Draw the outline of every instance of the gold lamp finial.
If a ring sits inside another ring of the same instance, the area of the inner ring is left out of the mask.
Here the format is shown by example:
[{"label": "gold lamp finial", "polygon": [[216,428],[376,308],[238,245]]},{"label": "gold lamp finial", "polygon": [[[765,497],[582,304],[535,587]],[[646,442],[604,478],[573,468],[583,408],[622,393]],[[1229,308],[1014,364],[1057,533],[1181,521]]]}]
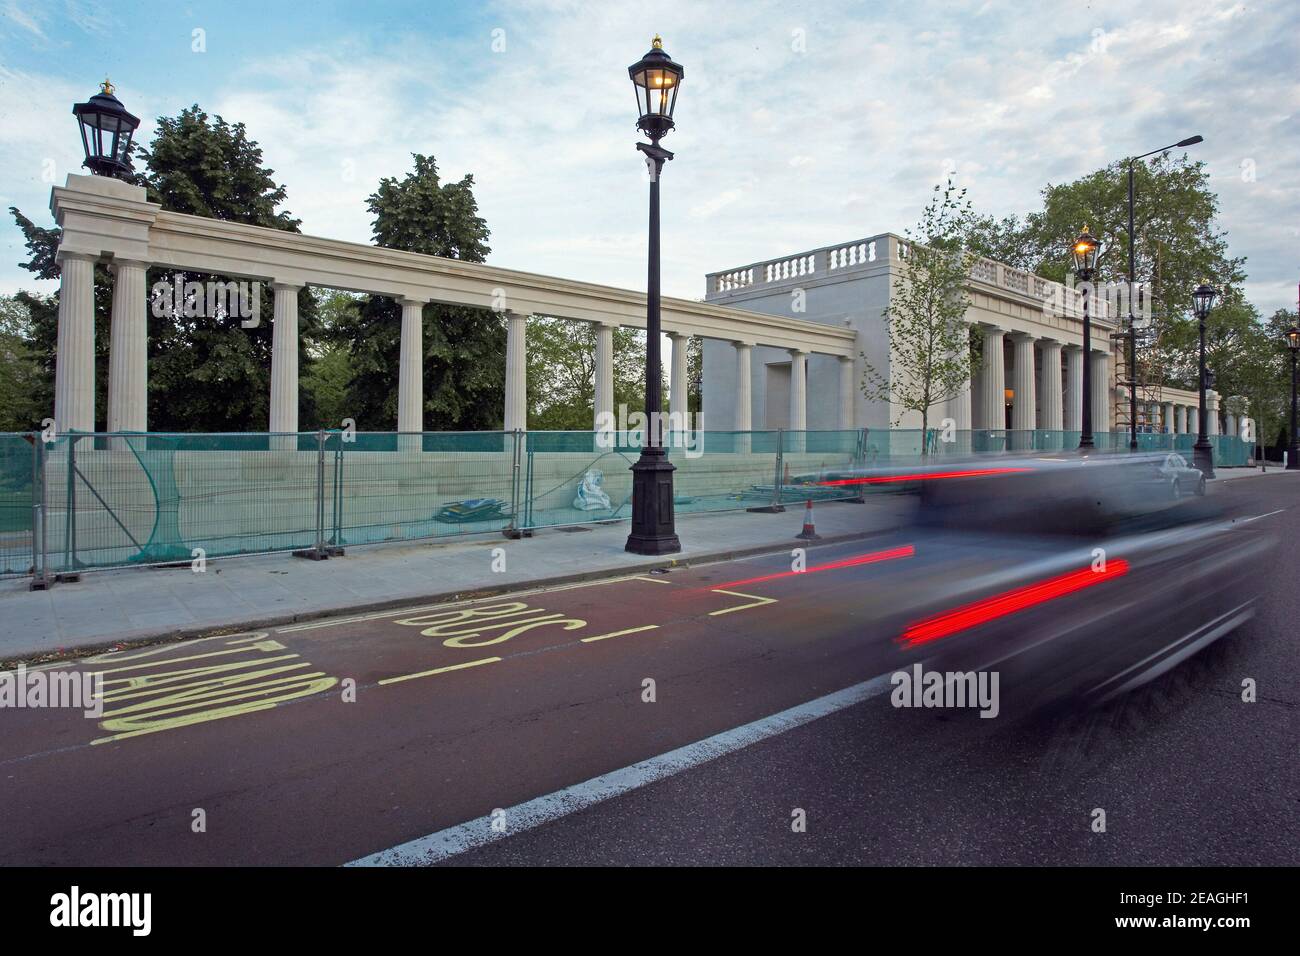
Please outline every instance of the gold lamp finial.
[{"label": "gold lamp finial", "polygon": [[113,93],[115,88],[107,76],[101,85],[101,90],[103,94],[110,95]]},{"label": "gold lamp finial", "polygon": [[652,49],[662,49],[663,45],[662,39],[660,35],[656,34],[652,41]]},{"label": "gold lamp finial", "polygon": [[1089,226],[1085,223],[1082,227],[1082,234],[1089,234]]}]

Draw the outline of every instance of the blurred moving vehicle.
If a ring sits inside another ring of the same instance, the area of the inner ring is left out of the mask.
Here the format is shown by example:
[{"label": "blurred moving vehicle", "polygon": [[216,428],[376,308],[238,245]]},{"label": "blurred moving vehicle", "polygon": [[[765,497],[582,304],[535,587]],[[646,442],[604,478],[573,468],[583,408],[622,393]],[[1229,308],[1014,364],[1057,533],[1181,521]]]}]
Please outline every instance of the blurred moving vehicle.
[{"label": "blurred moving vehicle", "polygon": [[[1175,454],[1063,454],[940,463],[893,472],[917,490],[915,517],[896,537],[914,549],[910,561],[892,563],[876,588],[864,589],[860,608],[872,634],[889,636],[898,649],[900,669],[922,660],[927,670],[962,671],[998,670],[1004,703],[1030,709],[1058,699],[1104,701],[1155,678],[1248,620],[1253,614],[1261,568],[1275,544],[1269,534],[1248,522],[1232,522],[1214,496],[1203,498],[1204,477]],[[867,483],[881,476],[874,473],[856,476]],[[853,476],[840,475],[832,480],[851,483]]]},{"label": "blurred moving vehicle", "polygon": [[1206,481],[1204,474],[1198,469],[1189,464],[1180,453],[1167,453],[1158,467],[1158,472],[1169,484],[1172,497],[1178,498],[1186,494],[1205,495]]}]

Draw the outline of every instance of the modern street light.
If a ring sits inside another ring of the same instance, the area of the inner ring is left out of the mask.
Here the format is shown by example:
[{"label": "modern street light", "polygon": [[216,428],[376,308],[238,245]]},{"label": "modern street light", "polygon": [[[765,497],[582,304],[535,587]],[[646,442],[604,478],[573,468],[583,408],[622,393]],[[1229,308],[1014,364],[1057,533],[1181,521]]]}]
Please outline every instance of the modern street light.
[{"label": "modern street light", "polygon": [[1215,477],[1213,463],[1213,450],[1208,440],[1207,408],[1206,395],[1208,375],[1206,367],[1205,340],[1206,320],[1218,295],[1218,290],[1204,280],[1192,293],[1195,313],[1198,319],[1199,333],[1199,369],[1198,382],[1199,396],[1198,437],[1193,449],[1193,464],[1207,478]]},{"label": "modern street light", "polygon": [[1291,356],[1291,397],[1290,428],[1286,470],[1300,470],[1300,440],[1297,435],[1297,355],[1300,351],[1300,327],[1292,326],[1283,335]]},{"label": "modern street light", "polygon": [[1091,333],[1090,310],[1091,281],[1095,273],[1098,255],[1099,243],[1089,232],[1088,226],[1084,225],[1081,233],[1075,240],[1072,247],[1073,264],[1076,278],[1081,284],[1083,323],[1083,350],[1081,432],[1079,450],[1086,451],[1092,449],[1094,445],[1092,426]]},{"label": "modern street light", "polygon": [[87,102],[75,104],[72,111],[78,118],[86,158],[83,163],[95,175],[127,179],[132,172],[130,158],[133,136],[141,121],[125,110],[122,104],[113,94],[114,86],[105,78],[100,92],[92,96]]},{"label": "modern street light", "polygon": [[1137,161],[1168,150],[1190,146],[1203,142],[1203,136],[1195,135],[1171,145],[1131,158],[1128,163],[1128,324],[1125,334],[1127,338],[1127,364],[1131,381],[1127,382],[1130,400],[1130,450],[1138,449],[1137,430],[1137,382],[1135,318],[1133,310],[1135,279],[1135,253],[1136,239],[1135,232],[1134,169]]},{"label": "modern street light", "polygon": [[659,555],[679,552],[681,548],[674,525],[673,470],[664,448],[661,418],[660,299],[660,201],[659,181],[665,162],[673,158],[673,153],[659,146],[661,138],[674,128],[672,116],[684,69],[664,52],[661,38],[655,35],[651,48],[641,60],[629,67],[639,109],[638,127],[652,142],[635,144],[645,156],[650,175],[647,304],[646,397],[647,435],[638,460],[633,466],[632,527],[624,549],[635,554]]}]

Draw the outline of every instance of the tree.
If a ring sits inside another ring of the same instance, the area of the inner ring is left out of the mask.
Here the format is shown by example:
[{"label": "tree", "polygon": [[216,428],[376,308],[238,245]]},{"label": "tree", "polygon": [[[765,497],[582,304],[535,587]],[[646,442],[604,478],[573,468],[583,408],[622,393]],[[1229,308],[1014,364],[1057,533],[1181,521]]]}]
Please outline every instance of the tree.
[{"label": "tree", "polygon": [[[528,325],[528,420],[530,428],[545,430],[590,430],[594,423],[596,333],[592,323],[546,317],[534,317]],[[614,413],[624,404],[633,410],[643,407],[644,385],[644,367],[643,362],[644,332],[621,326],[613,331],[614,375]]]},{"label": "tree", "polygon": [[[148,427],[155,431],[249,431],[267,428],[270,372],[272,292],[263,284],[259,306],[260,325],[243,329],[239,315],[186,317],[179,307],[148,317],[149,341]],[[156,135],[149,147],[137,146],[137,157],[144,167],[132,180],[166,210],[297,232],[298,221],[279,208],[285,198],[285,188],[274,181],[273,171],[263,166],[261,148],[248,137],[243,124],[229,124],[220,115],[212,119],[195,104],[175,117],[160,117]],[[53,408],[54,349],[57,333],[57,295],[46,299],[18,293],[31,312],[30,346],[43,367],[38,391],[44,409]],[[108,348],[113,278],[102,265],[95,273],[96,381],[96,428],[106,428]],[[55,257],[61,230],[41,228],[11,207],[30,252],[24,267],[40,278],[57,279],[61,273]],[[312,295],[305,289],[299,297],[301,367],[311,364],[306,349],[314,324],[315,307]],[[145,284],[171,283],[179,273],[163,269],[149,269]],[[229,277],[179,272],[182,281],[224,281]],[[311,419],[310,393],[301,392],[300,414]]]},{"label": "tree", "polygon": [[875,368],[864,356],[863,392],[870,400],[888,402],[920,414],[923,434],[928,434],[930,408],[953,397],[969,385],[973,369],[968,329],[963,320],[971,303],[966,288],[973,255],[965,246],[974,217],[965,189],[957,190],[950,176],[944,187],[936,186],[934,195],[923,211],[916,229],[908,229],[909,252],[897,286],[883,315],[887,328],[890,361],[886,369]]},{"label": "tree", "polygon": [[311,361],[301,376],[300,387],[310,395],[315,412],[315,420],[302,420],[299,427],[305,430],[341,428],[344,419],[348,417],[348,389],[354,373],[352,357],[346,344],[336,331],[352,317],[365,297],[343,291],[315,289],[318,319],[316,333],[307,341]]},{"label": "tree", "polygon": [[36,430],[48,411],[47,407],[39,403],[42,368],[38,357],[29,344],[31,318],[29,307],[14,296],[2,295],[0,299],[0,432]]},{"label": "tree", "polygon": [[[423,309],[423,427],[428,430],[496,430],[503,426],[505,328],[501,317],[489,310],[433,304]],[[482,263],[489,253],[487,224],[478,214],[471,175],[443,184],[433,157],[413,153],[414,169],[401,179],[386,176],[368,199],[375,241],[379,246]],[[401,307],[394,299],[374,295],[366,297],[356,309],[341,313],[331,336],[346,346],[354,366],[346,397],[347,412],[362,430],[391,430],[395,424],[400,350]]]}]

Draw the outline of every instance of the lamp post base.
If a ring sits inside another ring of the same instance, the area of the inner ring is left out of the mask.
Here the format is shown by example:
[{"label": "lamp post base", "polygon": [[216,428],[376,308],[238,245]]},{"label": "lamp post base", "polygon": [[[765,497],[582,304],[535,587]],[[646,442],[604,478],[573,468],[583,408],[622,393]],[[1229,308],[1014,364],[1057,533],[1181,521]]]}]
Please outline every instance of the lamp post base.
[{"label": "lamp post base", "polygon": [[632,529],[625,546],[627,552],[645,555],[666,555],[680,552],[681,546],[675,530],[673,491],[673,473],[675,469],[661,449],[643,448],[640,458],[632,467],[633,477],[633,504]]},{"label": "lamp post base", "polygon": [[1202,472],[1205,478],[1215,478],[1213,463],[1213,449],[1208,441],[1203,442],[1199,441],[1193,446],[1193,466]]}]

